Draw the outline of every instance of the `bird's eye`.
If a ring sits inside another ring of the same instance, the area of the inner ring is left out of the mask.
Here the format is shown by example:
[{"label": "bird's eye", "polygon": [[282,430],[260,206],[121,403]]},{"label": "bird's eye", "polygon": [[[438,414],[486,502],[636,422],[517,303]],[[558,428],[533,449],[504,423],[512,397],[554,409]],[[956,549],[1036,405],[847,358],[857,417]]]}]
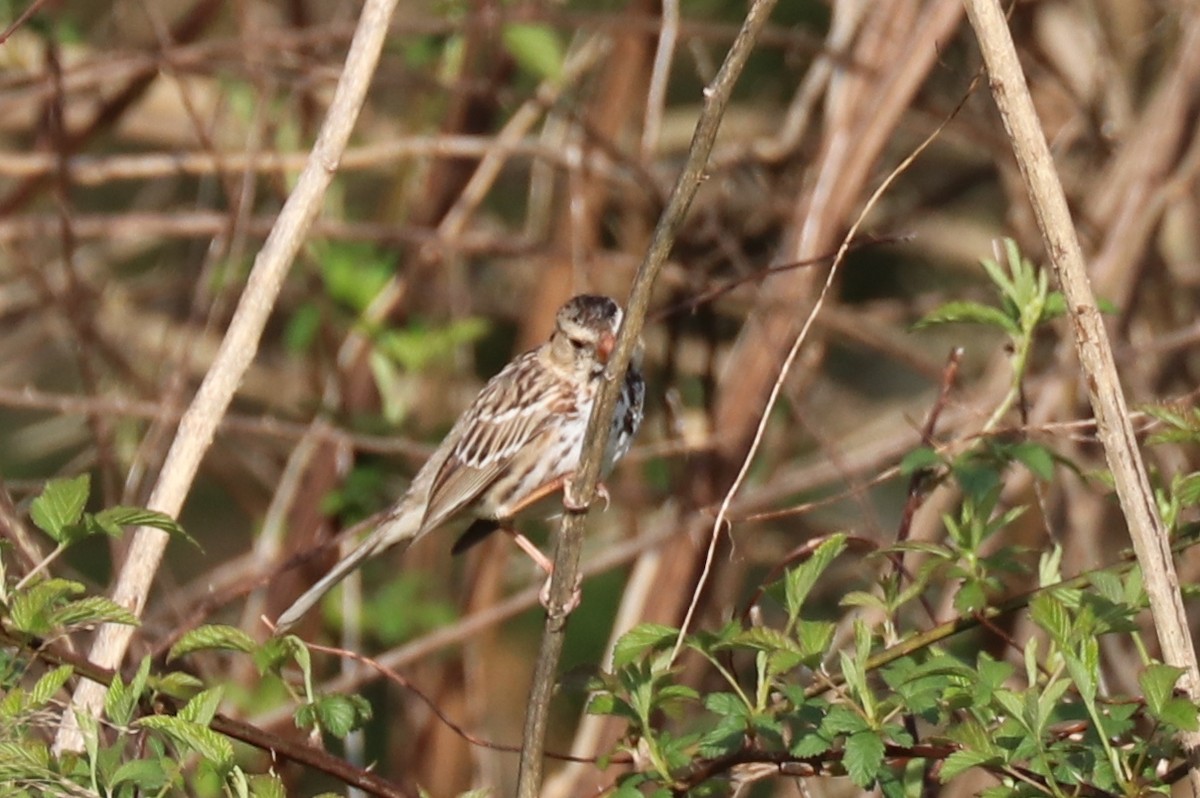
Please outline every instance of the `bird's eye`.
[{"label": "bird's eye", "polygon": [[585,341],[575,338],[569,338],[568,340],[574,349],[578,351],[583,349],[585,346]]}]

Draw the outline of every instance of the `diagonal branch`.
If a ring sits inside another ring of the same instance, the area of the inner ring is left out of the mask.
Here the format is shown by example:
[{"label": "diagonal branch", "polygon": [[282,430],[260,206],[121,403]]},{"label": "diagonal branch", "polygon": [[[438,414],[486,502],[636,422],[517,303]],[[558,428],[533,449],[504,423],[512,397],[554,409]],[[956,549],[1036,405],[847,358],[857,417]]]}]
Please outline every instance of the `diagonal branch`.
[{"label": "diagonal branch", "polygon": [[[595,497],[602,453],[605,447],[618,392],[643,327],[654,284],[701,181],[726,106],[736,82],[777,0],[755,0],[714,81],[704,89],[704,102],[684,167],[654,232],[649,248],[634,279],[622,327],[591,415],[581,457],[580,470],[567,486],[564,507],[586,508]],[[586,511],[566,511],[557,540],[546,623],[534,674],[524,730],[517,793],[520,798],[534,798],[540,790],[547,717],[565,632],[567,612],[566,607],[575,586]]]},{"label": "diagonal branch", "polygon": [[[1100,439],[1144,577],[1155,626],[1165,661],[1184,670],[1181,685],[1193,702],[1200,700],[1200,675],[1166,531],[1161,520],[1137,443],[1107,334],[1089,282],[1082,253],[1063,190],[1044,133],[1040,125],[1014,45],[998,0],[967,0],[967,12],[983,53],[994,98],[1010,139],[1048,253],[1063,292]],[[1193,795],[1200,795],[1200,732],[1181,732],[1181,741],[1188,754]]]},{"label": "diagonal branch", "polygon": [[[396,0],[366,0],[332,103],[307,163],[254,264],[243,293],[216,358],[181,422],[147,507],[176,517],[181,509],[201,461],[237,387],[255,355],[264,328],[286,274],[321,206],[321,201],[335,173],[363,103],[381,51]],[[113,600],[140,616],[164,552],[168,536],[162,531],[142,526],[136,532],[113,594]],[[83,738],[76,720],[76,711],[98,716],[102,710],[105,692],[103,684],[82,680],[65,714],[54,746],[57,751],[82,751]],[[133,632],[132,626],[109,624],[102,627],[89,655],[92,662],[102,668],[115,669],[123,659]]]}]

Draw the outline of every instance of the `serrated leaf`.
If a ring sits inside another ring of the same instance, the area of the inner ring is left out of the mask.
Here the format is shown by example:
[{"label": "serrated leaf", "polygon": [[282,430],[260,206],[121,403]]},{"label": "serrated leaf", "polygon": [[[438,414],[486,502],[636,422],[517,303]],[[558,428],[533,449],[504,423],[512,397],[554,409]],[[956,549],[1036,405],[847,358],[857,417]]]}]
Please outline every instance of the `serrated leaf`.
[{"label": "serrated leaf", "polygon": [[1031,617],[1034,622],[1048,632],[1053,640],[1060,645],[1064,645],[1071,634],[1071,621],[1067,611],[1060,600],[1048,593],[1042,593],[1035,597],[1031,603]]},{"label": "serrated leaf", "polygon": [[48,672],[41,677],[29,692],[30,703],[33,708],[40,707],[48,702],[63,686],[72,675],[74,671],[73,667],[69,665],[64,665]]},{"label": "serrated leaf", "polygon": [[800,620],[796,625],[794,633],[799,645],[800,652],[806,660],[823,655],[829,648],[835,632],[835,626],[832,622],[820,621]]},{"label": "serrated leaf", "polygon": [[1190,506],[1200,503],[1200,472],[1194,472],[1181,477],[1176,480],[1173,489],[1176,496],[1182,504]]},{"label": "serrated leaf", "polygon": [[734,753],[742,749],[745,744],[746,736],[746,725],[744,721],[737,718],[725,716],[719,719],[716,724],[703,735],[698,744],[696,754],[705,759],[713,759]]},{"label": "serrated leaf", "polygon": [[127,506],[115,506],[94,514],[91,518],[98,529],[114,537],[120,537],[124,527],[137,526],[144,526],[159,529],[174,537],[180,537],[199,547],[197,542],[191,537],[175,519],[163,513],[143,508]]},{"label": "serrated leaf", "polygon": [[884,760],[885,744],[877,732],[873,730],[865,730],[852,734],[846,739],[843,762],[848,774],[856,784],[865,789],[871,785],[877,778]]},{"label": "serrated leaf", "polygon": [[181,671],[173,671],[165,675],[156,677],[150,682],[153,689],[175,699],[186,700],[192,697],[197,693],[204,689],[204,682],[192,675]]},{"label": "serrated leaf", "polygon": [[150,658],[149,654],[140,661],[138,671],[128,685],[123,682],[119,675],[115,675],[105,696],[105,713],[112,722],[119,726],[126,726],[131,722],[149,676]]},{"label": "serrated leaf", "polygon": [[235,627],[222,624],[212,624],[198,627],[187,632],[177,641],[168,654],[168,662],[190,653],[203,650],[230,650],[245,653],[252,653],[258,647],[254,640],[245,632]]},{"label": "serrated leaf", "polygon": [[844,551],[846,544],[846,534],[840,533],[831,536],[817,547],[807,561],[788,571],[785,577],[785,601],[790,621],[794,621],[798,616],[804,602],[817,580],[837,556]]},{"label": "serrated leaf", "polygon": [[84,586],[79,583],[61,579],[47,579],[12,595],[9,608],[9,617],[14,629],[36,636],[44,636],[53,631],[52,612],[65,598],[85,592]]},{"label": "serrated leaf", "polygon": [[831,750],[833,741],[830,736],[817,732],[810,731],[804,734],[799,735],[789,748],[790,753],[795,757],[804,758],[822,755]]},{"label": "serrated leaf", "polygon": [[1158,718],[1165,723],[1182,730],[1192,732],[1197,731],[1200,726],[1198,722],[1198,707],[1188,700],[1178,697],[1174,697],[1167,700],[1158,714]]},{"label": "serrated leaf", "polygon": [[613,648],[613,667],[619,669],[639,659],[649,652],[657,650],[667,644],[673,643],[678,635],[678,630],[667,626],[649,623],[644,623],[636,626],[621,637]]},{"label": "serrated leaf", "polygon": [[178,745],[196,752],[220,773],[228,771],[233,765],[234,754],[231,742],[225,737],[206,727],[175,716],[153,715],[137,720],[137,726],[161,732]]},{"label": "serrated leaf", "polygon": [[1015,337],[1020,334],[1020,329],[1015,321],[998,308],[970,301],[952,301],[944,304],[924,316],[913,325],[914,330],[939,324],[950,323],[972,323],[999,328]]},{"label": "serrated leaf", "polygon": [[11,718],[15,718],[25,713],[28,702],[28,695],[20,686],[12,686],[0,699],[0,719],[6,720]]},{"label": "serrated leaf", "polygon": [[83,474],[73,478],[52,480],[48,482],[40,495],[31,503],[30,516],[36,526],[41,529],[57,542],[63,542],[66,538],[67,528],[79,522],[87,501],[90,483],[89,475]]},{"label": "serrated leaf", "polygon": [[135,626],[141,625],[139,619],[128,610],[103,596],[90,596],[79,600],[70,602],[55,610],[50,615],[50,623],[56,627],[69,628],[85,625],[104,623],[114,623]]},{"label": "serrated leaf", "polygon": [[847,706],[838,705],[831,708],[822,721],[821,726],[822,731],[830,735],[846,734],[861,731],[867,728],[865,720],[856,712]]},{"label": "serrated leaf", "polygon": [[170,781],[170,776],[166,772],[160,759],[155,758],[129,760],[121,764],[109,779],[109,788],[114,788],[123,783],[129,782],[143,791],[154,792],[160,791]]},{"label": "serrated leaf", "polygon": [[973,768],[978,767],[998,764],[1003,761],[997,756],[976,751],[962,750],[953,753],[945,759],[938,773],[938,778],[943,784],[964,772]]},{"label": "serrated leaf", "polygon": [[218,686],[202,691],[188,701],[186,705],[179,710],[178,717],[196,723],[207,726],[215,715],[223,698],[223,687]]},{"label": "serrated leaf", "polygon": [[362,696],[334,694],[321,697],[312,704],[314,718],[325,731],[338,738],[343,738],[352,731],[362,727],[372,716],[372,707]]},{"label": "serrated leaf", "polygon": [[704,705],[707,710],[715,714],[725,717],[747,718],[751,710],[740,697],[735,694],[727,692],[708,693],[704,698]]},{"label": "serrated leaf", "polygon": [[279,777],[271,774],[253,774],[248,776],[248,782],[251,798],[287,798],[286,790]]},{"label": "serrated leaf", "polygon": [[744,631],[727,646],[738,648],[748,648],[769,653],[780,651],[795,653],[799,653],[799,649],[793,640],[778,630],[763,626],[757,626]]},{"label": "serrated leaf", "polygon": [[1155,663],[1148,666],[1139,674],[1138,681],[1143,691],[1147,709],[1153,716],[1158,716],[1166,704],[1172,697],[1175,686],[1184,672],[1184,669],[1162,663]]}]

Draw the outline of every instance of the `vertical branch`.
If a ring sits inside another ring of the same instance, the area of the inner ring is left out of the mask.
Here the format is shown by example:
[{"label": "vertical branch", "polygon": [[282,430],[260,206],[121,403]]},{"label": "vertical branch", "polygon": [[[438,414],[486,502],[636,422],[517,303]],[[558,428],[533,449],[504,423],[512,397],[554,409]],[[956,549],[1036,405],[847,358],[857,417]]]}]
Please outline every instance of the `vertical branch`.
[{"label": "vertical branch", "polygon": [[[1166,663],[1185,669],[1182,685],[1192,702],[1200,699],[1200,675],[1165,529],[1159,516],[1134,434],[1107,333],[1090,287],[1084,260],[1061,185],[998,0],[967,0],[967,12],[979,42],[990,79],[992,93],[1012,143],[1033,209],[1066,302],[1097,428],[1114,481],[1116,491],[1144,577],[1156,630]],[[1188,753],[1193,794],[1200,796],[1200,732],[1183,732],[1180,739]]]},{"label": "vertical branch", "polygon": [[[715,79],[704,91],[704,105],[697,124],[684,167],[654,232],[648,251],[635,276],[622,327],[591,415],[583,447],[579,471],[567,486],[565,507],[585,508],[594,499],[601,461],[620,386],[644,324],[654,282],[673,245],[675,237],[701,181],[725,109],[735,84],[777,0],[755,0]],[[519,798],[534,798],[540,790],[547,716],[564,637],[567,613],[566,607],[575,586],[586,510],[565,511],[557,541],[546,623],[536,664],[525,723],[517,792]]]},{"label": "vertical branch", "polygon": [[[396,0],[367,0],[324,124],[305,167],[254,264],[243,293],[217,355],[181,422],[147,507],[177,517],[215,431],[256,352],[266,322],[290,266],[320,208],[322,198],[333,177],[363,103],[381,51]],[[141,613],[166,546],[167,534],[144,526],[136,531],[112,598],[137,616]],[[95,682],[82,680],[64,716],[55,745],[56,750],[81,750],[83,739],[75,719],[77,711],[97,715],[102,711],[105,687]],[[102,627],[89,655],[92,662],[103,668],[115,669],[123,659],[134,629],[130,626],[109,624]]]}]

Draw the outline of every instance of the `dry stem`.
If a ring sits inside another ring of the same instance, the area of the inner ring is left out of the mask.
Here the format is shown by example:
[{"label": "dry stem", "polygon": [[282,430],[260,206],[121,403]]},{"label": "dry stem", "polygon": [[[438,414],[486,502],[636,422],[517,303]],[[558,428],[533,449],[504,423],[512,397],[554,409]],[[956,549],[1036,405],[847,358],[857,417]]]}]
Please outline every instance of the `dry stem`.
[{"label": "dry stem", "polygon": [[[368,0],[363,9],[338,87],[310,159],[256,261],[219,353],[180,425],[148,504],[151,509],[177,516],[221,418],[257,350],[261,334],[287,271],[320,207],[365,98],[387,31],[395,0]],[[161,530],[138,528],[113,594],[113,600],[140,616],[169,538]],[[106,690],[101,683],[81,681],[65,714],[55,744],[56,751],[82,751],[83,739],[74,713],[100,714]],[[109,624],[101,628],[89,656],[98,667],[113,669],[121,664],[133,632],[132,626]]]},{"label": "dry stem", "polygon": [[[1200,700],[1200,676],[1167,535],[1159,515],[1131,423],[1107,333],[1089,283],[1084,259],[1055,166],[998,0],[968,0],[967,9],[989,72],[992,93],[1010,138],[1050,258],[1067,301],[1078,356],[1082,366],[1097,427],[1144,578],[1157,633],[1166,663],[1185,669],[1181,685],[1192,701]],[[1191,759],[1190,777],[1194,796],[1200,793],[1200,733],[1183,732],[1180,738]]]},{"label": "dry stem", "polygon": [[[701,182],[719,125],[733,88],[775,4],[775,0],[755,0],[715,80],[704,90],[705,105],[698,121],[685,164],[656,228],[649,249],[635,276],[624,322],[591,416],[577,474],[567,486],[565,508],[585,508],[592,502],[617,394],[643,326],[656,278],[671,250],[677,232]],[[517,791],[519,798],[534,798],[540,791],[547,716],[565,632],[568,602],[575,585],[586,513],[586,509],[565,512],[557,542],[546,624],[536,665],[525,724]]]}]

